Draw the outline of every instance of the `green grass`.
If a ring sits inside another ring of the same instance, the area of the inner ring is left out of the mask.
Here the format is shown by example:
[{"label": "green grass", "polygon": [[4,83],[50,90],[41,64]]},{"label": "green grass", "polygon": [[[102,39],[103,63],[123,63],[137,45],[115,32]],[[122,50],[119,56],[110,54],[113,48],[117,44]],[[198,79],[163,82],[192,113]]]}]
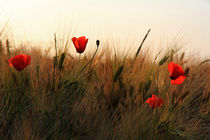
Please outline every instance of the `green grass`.
[{"label": "green grass", "polygon": [[[186,140],[209,139],[210,130],[210,66],[207,60],[203,63],[190,57],[186,58],[184,54],[176,50],[170,50],[164,54],[158,54],[154,61],[151,54],[145,51],[140,51],[142,44],[134,58],[131,56],[118,57],[117,55],[113,58],[107,50],[105,45],[100,45],[100,50],[94,58],[82,57],[78,60],[69,54],[66,47],[73,47],[68,40],[64,45],[64,51],[57,52],[54,58],[44,54],[40,50],[32,49],[30,52],[23,49],[12,49],[12,44],[8,47],[9,41],[1,40],[0,69],[0,135],[1,139],[28,139],[33,140],[46,139],[65,140],[63,139],[74,140],[159,140]],[[186,80],[180,85],[171,85],[167,66],[172,60],[183,67],[185,69],[189,68],[189,72]],[[31,64],[20,73],[8,65],[7,58],[20,53],[25,53],[30,55],[32,59]],[[145,102],[153,93],[164,99],[165,104],[156,109],[152,109]]]}]

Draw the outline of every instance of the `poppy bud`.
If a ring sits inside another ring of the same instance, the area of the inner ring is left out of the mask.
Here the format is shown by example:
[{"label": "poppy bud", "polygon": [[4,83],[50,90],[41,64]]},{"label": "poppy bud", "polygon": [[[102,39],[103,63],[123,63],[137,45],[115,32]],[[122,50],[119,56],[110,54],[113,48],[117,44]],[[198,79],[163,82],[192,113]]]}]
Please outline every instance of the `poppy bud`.
[{"label": "poppy bud", "polygon": [[96,42],[97,47],[99,47],[100,41],[98,39]]}]

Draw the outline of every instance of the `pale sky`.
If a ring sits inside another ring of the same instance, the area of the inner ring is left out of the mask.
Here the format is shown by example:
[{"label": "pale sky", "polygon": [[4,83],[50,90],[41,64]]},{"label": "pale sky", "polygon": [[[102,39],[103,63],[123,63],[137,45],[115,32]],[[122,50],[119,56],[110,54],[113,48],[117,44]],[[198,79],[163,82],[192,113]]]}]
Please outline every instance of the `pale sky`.
[{"label": "pale sky", "polygon": [[133,49],[136,50],[146,32],[150,28],[152,29],[147,42],[152,47],[158,47],[165,42],[172,42],[176,39],[185,44],[186,51],[197,51],[204,56],[210,56],[210,0],[0,0],[0,20],[3,24],[5,20],[9,19],[9,23],[15,36],[36,42],[43,42],[53,41],[53,33],[69,32],[65,26],[69,26],[72,28],[70,37],[84,35],[88,37],[90,42],[95,42],[96,39],[104,40],[107,39],[111,39],[118,44],[123,44],[120,49],[124,49],[129,44],[133,44]]}]

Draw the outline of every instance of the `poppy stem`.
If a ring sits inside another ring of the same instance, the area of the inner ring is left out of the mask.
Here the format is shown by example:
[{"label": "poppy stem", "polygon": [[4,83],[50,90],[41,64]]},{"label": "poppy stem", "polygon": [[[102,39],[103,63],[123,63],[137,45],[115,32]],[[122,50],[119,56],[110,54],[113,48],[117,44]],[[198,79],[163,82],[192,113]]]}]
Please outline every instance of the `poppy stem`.
[{"label": "poppy stem", "polygon": [[88,71],[90,71],[91,66],[94,58],[98,50],[98,46],[90,62],[89,69]]},{"label": "poppy stem", "polygon": [[78,66],[80,62],[81,54],[79,54],[79,60],[78,58],[77,64],[75,68],[75,71],[77,71]]},{"label": "poppy stem", "polygon": [[81,55],[82,54],[79,54],[79,58],[78,63],[80,63]]},{"label": "poppy stem", "polygon": [[93,56],[89,62],[81,69],[80,73],[83,72],[86,67],[90,64],[91,65],[94,58],[98,50],[98,46]]},{"label": "poppy stem", "polygon": [[157,114],[157,110],[155,110],[157,109],[153,110],[153,125],[154,135],[153,135],[155,140],[157,140],[156,128],[156,124],[158,124],[158,118],[157,120],[158,115]]},{"label": "poppy stem", "polygon": [[38,61],[37,63],[36,61],[36,72],[38,83],[38,88],[39,90],[38,90],[40,94],[40,68]]}]

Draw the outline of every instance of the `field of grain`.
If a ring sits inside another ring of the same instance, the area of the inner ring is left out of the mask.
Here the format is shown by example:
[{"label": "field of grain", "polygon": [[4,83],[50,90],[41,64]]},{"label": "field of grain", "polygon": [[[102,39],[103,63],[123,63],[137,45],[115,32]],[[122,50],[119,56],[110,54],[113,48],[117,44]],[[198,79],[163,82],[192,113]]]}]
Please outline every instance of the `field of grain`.
[{"label": "field of grain", "polygon": [[[88,57],[78,53],[78,57],[72,56],[68,51],[68,47],[74,47],[70,37],[62,44],[58,42],[55,34],[54,44],[51,48],[54,52],[52,57],[48,51],[46,51],[28,46],[15,46],[1,31],[0,36],[0,139],[10,140],[38,140],[42,139],[53,140],[156,140],[208,140],[210,137],[210,66],[209,60],[200,60],[198,56],[190,57],[173,46],[165,52],[156,52],[154,57],[149,51],[145,51],[144,44],[148,35],[143,39],[137,52],[132,55],[119,55],[117,52],[111,53],[109,46],[114,46],[114,44],[105,43],[101,45],[102,40],[97,41],[95,54],[90,54]],[[182,84],[171,84],[170,74],[168,70],[168,65],[171,61],[181,66],[185,72],[186,78]],[[28,54],[31,58],[31,62],[24,70],[18,71],[13,67],[9,66],[8,59],[19,54]],[[156,108],[152,108],[146,101],[153,95],[161,98],[165,103]],[[97,48],[101,48],[99,52]]]}]

